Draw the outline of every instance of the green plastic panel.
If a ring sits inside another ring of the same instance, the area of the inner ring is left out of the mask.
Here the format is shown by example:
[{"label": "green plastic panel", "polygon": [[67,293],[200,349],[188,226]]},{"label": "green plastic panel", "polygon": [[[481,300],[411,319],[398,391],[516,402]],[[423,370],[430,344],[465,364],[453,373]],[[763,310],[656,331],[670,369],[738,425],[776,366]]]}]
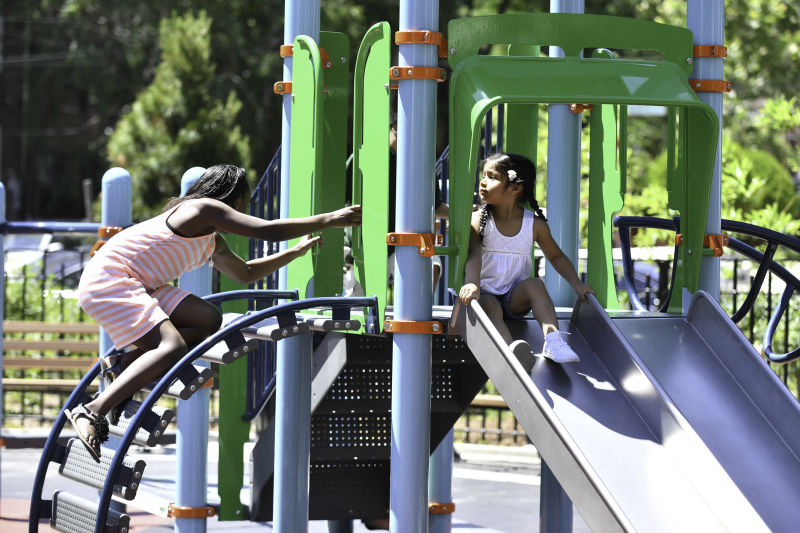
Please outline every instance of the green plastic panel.
[{"label": "green plastic panel", "polygon": [[[590,114],[590,151],[588,232],[587,267],[587,281],[595,289],[599,303],[608,309],[616,309],[620,307],[617,296],[612,251],[612,216],[623,208],[625,189],[625,125],[627,118],[627,107],[596,104]],[[593,52],[592,57],[604,57],[610,59],[618,59],[614,53],[605,49],[600,49]]]},{"label": "green plastic panel", "polygon": [[[324,106],[322,68],[318,46],[310,37],[302,35],[295,39],[293,49],[290,172],[288,218],[306,217],[314,214],[314,181],[316,176],[321,173],[323,152],[321,146],[322,139]],[[287,289],[298,289],[300,298],[305,298],[308,285],[314,273],[313,252],[293,261],[287,267]],[[295,239],[289,242],[290,247],[297,243],[299,239]]]},{"label": "green plastic panel", "polygon": [[[536,166],[537,162],[539,104],[507,104],[505,118],[505,152],[527,156]],[[519,45],[510,45],[508,49],[508,56],[521,56],[538,57],[542,54],[539,46]]]},{"label": "green plastic panel", "polygon": [[599,48],[648,50],[657,50],[666,61],[674,63],[684,71],[684,77],[688,78],[692,70],[693,45],[691,33],[689,29],[629,18],[579,14],[515,13],[451,20],[448,25],[449,63],[453,68],[463,60],[477,54],[479,49],[488,44],[531,45],[556,45],[561,47],[567,57],[578,57],[583,50]]},{"label": "green plastic panel", "polygon": [[[244,444],[249,441],[250,423],[242,419],[247,409],[247,358],[243,358],[231,364],[219,366],[219,449],[218,472],[218,493],[220,497],[219,520],[225,521],[242,520],[246,517],[240,495],[244,480]],[[225,235],[226,240],[233,251],[241,257],[249,257],[248,239],[239,236]],[[247,304],[243,301],[222,303],[222,312],[232,312],[243,313],[247,311]],[[220,292],[243,289],[248,288],[220,275]]]},{"label": "green plastic panel", "polygon": [[[324,85],[327,90],[324,99],[322,157],[323,165],[314,182],[314,205],[313,210],[315,214],[329,212],[344,207],[345,201],[347,142],[347,123],[348,119],[350,78],[349,71],[350,60],[349,55],[350,42],[345,34],[336,32],[320,32],[320,43],[330,58],[330,67],[323,66]],[[325,296],[339,296],[342,292],[344,257],[344,231],[341,227],[323,230],[324,247],[315,247],[312,253],[314,272],[314,295],[318,297]]]},{"label": "green plastic panel", "polygon": [[383,324],[383,314],[387,298],[387,254],[386,235],[388,231],[389,191],[389,133],[390,127],[389,80],[391,33],[388,22],[381,22],[371,27],[361,42],[356,61],[354,78],[353,187],[353,202],[362,204],[362,226],[353,230],[353,250],[357,279],[368,296],[377,295],[379,306],[379,323]]},{"label": "green plastic panel", "polygon": [[[684,186],[670,193],[670,206],[683,205],[681,213],[686,229],[679,259],[681,277],[675,283],[695,292],[699,283],[700,254],[693,251],[701,249],[710,190],[718,126],[713,110],[699,99],[688,85],[686,64],[677,59],[691,56],[692,47],[691,34],[688,30],[640,21],[588,15],[516,15],[511,16],[481,17],[475,20],[459,20],[450,22],[448,41],[457,52],[450,56],[453,71],[450,82],[450,146],[451,204],[450,235],[457,250],[449,272],[451,287],[458,288],[462,283],[468,247],[473,181],[476,170],[481,123],[488,109],[504,103],[586,103],[624,105],[639,104],[681,108],[686,128],[683,157],[678,157],[679,165],[684,171]],[[493,43],[560,45],[570,54],[577,53],[581,47],[599,47],[655,49],[671,60],[661,62],[568,57],[564,58],[543,58],[464,55],[484,44]]]}]

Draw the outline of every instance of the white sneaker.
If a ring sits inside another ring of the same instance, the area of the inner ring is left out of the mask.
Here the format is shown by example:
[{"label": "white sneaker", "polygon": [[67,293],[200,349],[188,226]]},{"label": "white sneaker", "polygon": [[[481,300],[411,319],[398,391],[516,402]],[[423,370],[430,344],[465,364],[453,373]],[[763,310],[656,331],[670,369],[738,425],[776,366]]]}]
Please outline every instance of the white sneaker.
[{"label": "white sneaker", "polygon": [[563,332],[557,331],[546,334],[542,355],[558,363],[574,363],[580,360],[578,356],[570,347],[562,336]]}]

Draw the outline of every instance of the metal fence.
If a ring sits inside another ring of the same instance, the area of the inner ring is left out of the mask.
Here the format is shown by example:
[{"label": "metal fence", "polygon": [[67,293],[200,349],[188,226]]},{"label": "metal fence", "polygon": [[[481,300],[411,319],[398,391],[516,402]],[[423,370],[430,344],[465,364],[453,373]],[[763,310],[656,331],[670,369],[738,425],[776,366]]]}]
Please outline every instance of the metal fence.
[{"label": "metal fence", "polygon": [[[5,317],[9,319],[61,322],[83,321],[87,318],[80,309],[69,277],[57,274],[41,275],[48,270],[45,265],[37,266],[28,265],[17,272],[5,275]],[[456,425],[456,438],[468,442],[485,442],[519,444],[527,442],[527,437],[509,410],[495,399],[480,398],[465,413]],[[67,390],[15,390],[3,388],[6,425],[28,427],[52,423],[68,394]],[[747,292],[758,265],[746,259],[723,256],[721,263],[721,305],[730,315],[739,306]],[[783,291],[783,282],[768,274],[752,312],[738,324],[746,336],[759,350],[766,325]],[[666,297],[670,277],[671,260],[666,257],[653,260],[638,261],[640,276],[636,279],[640,299],[646,306],[654,308]],[[783,318],[774,341],[775,350],[789,351],[800,345],[800,309],[790,306]],[[85,372],[73,370],[5,369],[3,377],[19,379],[52,379],[54,384],[79,379]],[[800,395],[800,362],[771,366],[796,398]],[[65,351],[39,352],[24,354],[29,357],[82,358],[92,363],[91,355]],[[800,272],[800,259],[782,259],[781,264],[791,272]],[[216,393],[212,392],[211,411],[212,423],[216,422],[218,413]],[[489,383],[482,393],[489,395],[496,393]],[[627,302],[627,294],[619,289],[620,302]],[[581,263],[579,270],[585,271],[585,264]],[[49,261],[46,253],[41,261]],[[82,339],[93,337],[77,336]]]}]

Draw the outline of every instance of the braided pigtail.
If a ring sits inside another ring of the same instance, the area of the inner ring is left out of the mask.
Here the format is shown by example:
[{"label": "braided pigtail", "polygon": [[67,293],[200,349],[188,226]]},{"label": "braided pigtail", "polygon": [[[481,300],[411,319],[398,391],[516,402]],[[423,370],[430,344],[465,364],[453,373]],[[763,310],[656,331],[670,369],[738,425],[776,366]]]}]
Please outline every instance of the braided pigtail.
[{"label": "braided pigtail", "polygon": [[538,203],[535,199],[531,199],[530,202],[531,207],[533,210],[535,214],[535,216],[540,218],[546,222],[547,220],[541,208]]},{"label": "braided pigtail", "polygon": [[481,244],[483,244],[484,234],[485,227],[488,219],[489,211],[489,206],[485,203],[481,208],[480,212],[479,229],[479,237]]}]

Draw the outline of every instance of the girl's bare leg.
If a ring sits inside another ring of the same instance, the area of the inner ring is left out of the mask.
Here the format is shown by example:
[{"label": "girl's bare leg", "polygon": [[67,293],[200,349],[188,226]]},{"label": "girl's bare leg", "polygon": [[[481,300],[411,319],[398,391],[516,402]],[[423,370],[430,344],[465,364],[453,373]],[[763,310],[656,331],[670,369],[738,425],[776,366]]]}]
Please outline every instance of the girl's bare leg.
[{"label": "girl's bare leg", "polygon": [[545,335],[553,331],[557,331],[558,327],[557,318],[554,305],[541,279],[535,278],[528,278],[517,285],[512,293],[509,304],[511,311],[517,313],[521,312],[530,307],[534,316],[539,323]]},{"label": "girl's bare leg", "polygon": [[503,310],[500,302],[495,295],[481,293],[478,300],[480,304],[493,324],[507,344],[511,344],[513,340],[509,330],[504,321]]}]

